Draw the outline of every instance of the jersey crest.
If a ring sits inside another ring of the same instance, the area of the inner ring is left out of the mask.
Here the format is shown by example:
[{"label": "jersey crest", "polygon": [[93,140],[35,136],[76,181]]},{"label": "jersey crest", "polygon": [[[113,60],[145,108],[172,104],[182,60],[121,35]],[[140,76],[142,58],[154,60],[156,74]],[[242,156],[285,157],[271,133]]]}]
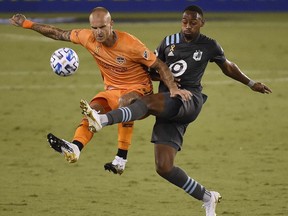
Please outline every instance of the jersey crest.
[{"label": "jersey crest", "polygon": [[116,62],[121,65],[125,63],[126,61],[124,57],[120,56],[119,56],[116,58]]},{"label": "jersey crest", "polygon": [[193,59],[196,61],[200,61],[202,57],[202,53],[204,53],[200,50],[196,50],[193,55]]}]

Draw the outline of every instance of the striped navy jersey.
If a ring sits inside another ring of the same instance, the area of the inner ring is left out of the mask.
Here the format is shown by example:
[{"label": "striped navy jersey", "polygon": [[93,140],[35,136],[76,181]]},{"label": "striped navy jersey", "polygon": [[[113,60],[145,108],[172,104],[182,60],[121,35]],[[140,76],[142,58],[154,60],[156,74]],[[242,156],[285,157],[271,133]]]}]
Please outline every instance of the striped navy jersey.
[{"label": "striped navy jersey", "polygon": [[209,62],[224,63],[226,60],[223,50],[219,44],[214,40],[202,34],[199,35],[197,39],[191,42],[186,42],[183,37],[183,33],[177,33],[172,35],[165,37],[155,52],[159,59],[160,59],[168,65],[173,74],[175,78],[180,78],[180,83],[182,87],[186,89],[198,87],[201,88],[201,80],[208,63]]}]

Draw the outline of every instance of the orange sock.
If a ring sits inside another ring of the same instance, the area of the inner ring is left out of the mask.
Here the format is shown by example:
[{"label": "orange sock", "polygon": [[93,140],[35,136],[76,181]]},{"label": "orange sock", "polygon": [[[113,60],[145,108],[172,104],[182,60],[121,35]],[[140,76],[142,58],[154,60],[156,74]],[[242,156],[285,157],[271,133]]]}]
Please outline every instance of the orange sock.
[{"label": "orange sock", "polygon": [[82,119],[81,123],[80,124],[77,128],[74,135],[73,140],[76,140],[82,143],[84,147],[92,138],[93,136],[93,133],[89,131],[88,126],[89,126],[88,121],[87,119]]},{"label": "orange sock", "polygon": [[127,150],[128,150],[131,144],[132,136],[133,132],[133,128],[134,122],[127,122],[125,123],[119,123],[118,126],[118,149]]}]

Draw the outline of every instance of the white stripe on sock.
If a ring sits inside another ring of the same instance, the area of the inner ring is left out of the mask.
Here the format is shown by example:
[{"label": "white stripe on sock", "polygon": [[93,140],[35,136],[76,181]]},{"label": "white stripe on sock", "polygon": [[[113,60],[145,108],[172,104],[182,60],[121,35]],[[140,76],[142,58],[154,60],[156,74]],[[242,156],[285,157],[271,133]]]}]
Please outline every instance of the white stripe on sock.
[{"label": "white stripe on sock", "polygon": [[198,183],[199,182],[194,181],[194,183],[195,183],[193,187],[188,193],[191,194],[193,193]]},{"label": "white stripe on sock", "polygon": [[191,180],[191,178],[189,176],[186,182],[182,188],[183,189],[185,189],[187,185],[188,185]]},{"label": "white stripe on sock", "polygon": [[125,110],[124,112],[123,108],[119,108],[122,112],[122,122],[124,122],[125,116]]},{"label": "white stripe on sock", "polygon": [[131,110],[129,108],[125,107],[120,107],[122,108],[118,108],[122,111],[123,119],[122,117],[122,122],[127,122],[131,120],[132,116]]}]

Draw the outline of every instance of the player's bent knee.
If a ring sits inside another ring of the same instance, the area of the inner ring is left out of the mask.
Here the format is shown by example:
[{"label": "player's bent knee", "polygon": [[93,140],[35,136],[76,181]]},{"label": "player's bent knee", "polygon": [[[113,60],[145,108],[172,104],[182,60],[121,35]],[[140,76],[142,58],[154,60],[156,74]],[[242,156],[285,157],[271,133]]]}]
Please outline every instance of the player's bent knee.
[{"label": "player's bent knee", "polygon": [[173,167],[166,165],[167,164],[156,163],[155,167],[156,169],[157,174],[158,174],[164,178],[169,175]]},{"label": "player's bent knee", "polygon": [[136,92],[130,92],[126,94],[125,94],[120,97],[118,103],[119,101],[119,107],[122,107],[127,106],[134,102],[136,99],[140,98],[140,94]]}]

